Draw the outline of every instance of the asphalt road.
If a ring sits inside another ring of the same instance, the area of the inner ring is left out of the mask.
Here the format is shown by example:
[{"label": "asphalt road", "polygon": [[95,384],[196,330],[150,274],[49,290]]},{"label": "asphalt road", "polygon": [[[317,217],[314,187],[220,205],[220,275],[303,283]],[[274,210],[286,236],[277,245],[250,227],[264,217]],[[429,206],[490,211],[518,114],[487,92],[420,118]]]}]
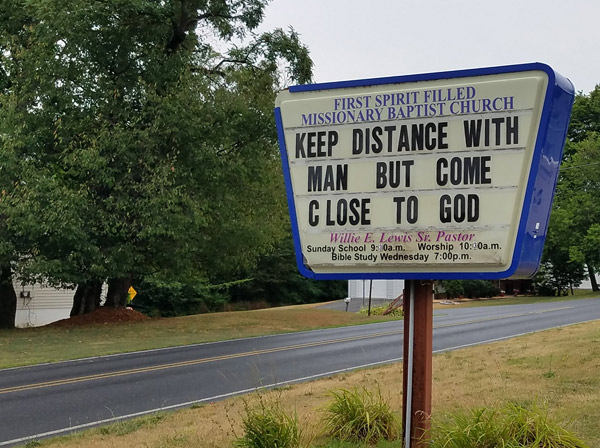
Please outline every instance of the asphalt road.
[{"label": "asphalt road", "polygon": [[[219,399],[248,392],[260,387],[268,387],[313,379],[356,368],[399,361],[402,356],[402,321],[245,339],[141,352],[20,368],[0,370],[0,447],[22,444],[32,439],[58,435],[112,421]],[[434,310],[434,353],[503,339],[549,328],[600,319],[600,298],[556,303]]]}]

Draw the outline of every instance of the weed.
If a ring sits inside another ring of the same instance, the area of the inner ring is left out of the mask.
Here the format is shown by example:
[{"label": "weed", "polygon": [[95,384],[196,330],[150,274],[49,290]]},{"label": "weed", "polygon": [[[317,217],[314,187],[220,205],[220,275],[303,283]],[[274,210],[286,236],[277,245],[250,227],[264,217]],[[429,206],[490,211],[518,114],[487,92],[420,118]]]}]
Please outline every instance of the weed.
[{"label": "weed", "polygon": [[35,448],[43,445],[40,442],[36,440],[33,440],[28,442],[24,445],[24,448]]},{"label": "weed", "polygon": [[[384,312],[388,309],[388,305],[383,305],[379,306],[371,306],[371,315],[378,316],[382,316]],[[403,312],[402,308],[396,308],[386,316],[393,317],[403,317]],[[361,314],[368,314],[368,308],[362,307],[359,312]]]},{"label": "weed", "polygon": [[530,447],[573,448],[584,448],[588,446],[581,440],[556,423],[548,419],[547,409],[541,409],[534,405],[530,408],[526,408],[518,405],[510,404],[505,407],[505,421],[507,441],[517,446]]},{"label": "weed", "polygon": [[400,433],[400,426],[397,418],[390,408],[389,400],[384,399],[379,388],[373,391],[362,388],[354,388],[332,392],[333,400],[326,408],[324,422],[326,431],[330,436],[343,441],[364,442],[372,444],[377,443],[380,439],[391,440],[396,439]]},{"label": "weed", "polygon": [[97,429],[98,433],[102,435],[109,435],[122,436],[136,431],[140,429],[156,425],[165,418],[165,414],[157,413],[147,416],[129,420],[125,420],[105,426],[101,427]]},{"label": "weed", "polygon": [[244,432],[244,436],[238,439],[234,445],[240,448],[299,448],[301,434],[298,425],[297,415],[290,416],[283,411],[278,402],[273,402],[267,403],[261,396],[258,406],[252,407],[245,401],[245,413],[242,424]]},{"label": "weed", "polygon": [[568,431],[549,419],[546,411],[539,408],[534,405],[528,408],[512,403],[499,410],[486,408],[472,410],[466,414],[462,413],[454,415],[449,422],[436,422],[431,448],[493,448],[497,447],[514,448],[587,448],[586,444]]}]

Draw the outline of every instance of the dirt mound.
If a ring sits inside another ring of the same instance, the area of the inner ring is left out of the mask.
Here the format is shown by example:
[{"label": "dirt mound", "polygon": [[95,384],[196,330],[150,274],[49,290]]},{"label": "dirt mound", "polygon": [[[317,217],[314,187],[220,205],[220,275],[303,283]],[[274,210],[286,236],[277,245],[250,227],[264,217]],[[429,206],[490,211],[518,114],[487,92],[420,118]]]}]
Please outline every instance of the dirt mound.
[{"label": "dirt mound", "polygon": [[118,309],[101,307],[91,313],[79,316],[75,316],[70,318],[57,321],[48,325],[50,327],[74,327],[99,324],[104,324],[124,322],[131,322],[142,321],[150,318],[145,315],[132,309],[126,309],[122,308]]}]

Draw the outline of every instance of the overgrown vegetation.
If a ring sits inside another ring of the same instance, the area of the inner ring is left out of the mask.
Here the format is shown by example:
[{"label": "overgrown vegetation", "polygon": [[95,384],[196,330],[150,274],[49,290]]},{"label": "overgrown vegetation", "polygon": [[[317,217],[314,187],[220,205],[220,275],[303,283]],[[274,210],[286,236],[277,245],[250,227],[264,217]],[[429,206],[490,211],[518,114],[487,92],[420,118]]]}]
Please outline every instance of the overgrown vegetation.
[{"label": "overgrown vegetation", "polygon": [[[388,310],[389,306],[387,305],[380,305],[376,306],[372,306],[370,310],[371,315],[380,316],[384,315],[384,313]],[[386,316],[399,318],[403,316],[403,308],[399,307],[394,309],[389,313]],[[359,313],[364,315],[369,313],[369,310],[366,306],[360,309]]]},{"label": "overgrown vegetation", "polygon": [[370,444],[374,444],[381,440],[395,440],[401,433],[399,421],[396,415],[391,409],[389,400],[384,398],[380,388],[372,390],[365,388],[353,388],[330,392],[334,400],[325,408],[324,426],[325,432],[337,440],[353,442],[364,442]]},{"label": "overgrown vegetation", "polygon": [[290,305],[336,300],[347,296],[347,281],[317,281],[303,277],[297,270],[291,236],[283,239],[274,250],[260,257],[256,267],[236,274],[237,279],[219,284],[212,284],[206,280],[202,281],[190,281],[162,280],[152,277],[147,277],[134,284],[138,294],[132,304],[134,308],[151,316],[170,317],[217,311],[255,309],[271,306]]},{"label": "overgrown vegetation", "polygon": [[589,448],[587,444],[564,428],[549,418],[547,411],[536,406],[525,407],[518,404],[510,403],[500,409],[488,408],[475,409],[465,413],[458,413],[449,417],[446,422],[434,422],[431,448],[493,448],[497,447],[514,448]]},{"label": "overgrown vegetation", "polygon": [[284,411],[278,401],[271,401],[262,396],[258,396],[258,404],[252,405],[247,401],[244,402],[245,408],[242,420],[243,436],[236,440],[235,446],[241,448],[298,448],[300,444],[301,433],[298,424],[298,419],[295,413],[290,415]]},{"label": "overgrown vegetation", "polygon": [[[273,112],[275,93],[289,84],[310,82],[313,67],[308,51],[293,30],[256,31],[263,19],[266,0],[157,1],[145,0],[91,2],[87,0],[60,2],[9,0],[0,2],[0,167],[0,327],[14,327],[16,299],[12,279],[28,282],[43,281],[54,286],[77,286],[71,314],[87,314],[99,306],[103,281],[109,284],[105,306],[126,307],[128,287],[135,281],[152,282],[154,299],[159,285],[176,294],[177,308],[166,306],[165,315],[214,306],[205,292],[248,277],[260,256],[271,253],[288,234],[288,222]],[[196,294],[184,304],[180,297],[189,291]]]},{"label": "overgrown vegetation", "polygon": [[448,299],[457,298],[455,297],[464,296],[470,298],[490,297],[498,295],[500,291],[497,286],[490,281],[486,280],[444,280],[440,282],[440,284],[446,294]]}]

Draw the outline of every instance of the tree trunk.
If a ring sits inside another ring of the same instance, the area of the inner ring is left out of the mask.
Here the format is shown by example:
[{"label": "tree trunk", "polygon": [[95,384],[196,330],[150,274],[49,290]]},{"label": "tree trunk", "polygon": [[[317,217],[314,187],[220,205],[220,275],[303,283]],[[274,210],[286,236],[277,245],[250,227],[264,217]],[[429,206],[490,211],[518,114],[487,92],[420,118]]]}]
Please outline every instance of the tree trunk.
[{"label": "tree trunk", "polygon": [[0,328],[11,329],[15,327],[15,322],[17,298],[12,279],[12,273],[10,265],[0,266]]},{"label": "tree trunk", "polygon": [[106,301],[104,306],[108,307],[117,308],[124,308],[127,306],[128,292],[132,282],[131,277],[125,278],[120,278],[110,279],[108,283],[108,288]]},{"label": "tree trunk", "polygon": [[93,312],[96,308],[100,306],[100,299],[102,286],[101,282],[92,282],[78,285],[74,296],[73,305],[70,315],[72,317],[77,315],[81,315]]},{"label": "tree trunk", "polygon": [[70,312],[70,317],[83,314],[83,310],[82,305],[84,301],[83,299],[85,295],[86,286],[81,284],[77,286],[73,299],[73,304],[72,308]]},{"label": "tree trunk", "polygon": [[596,280],[594,270],[590,264],[588,262],[587,267],[589,276],[592,288],[593,289],[591,290],[595,292],[600,290],[600,289]]}]

